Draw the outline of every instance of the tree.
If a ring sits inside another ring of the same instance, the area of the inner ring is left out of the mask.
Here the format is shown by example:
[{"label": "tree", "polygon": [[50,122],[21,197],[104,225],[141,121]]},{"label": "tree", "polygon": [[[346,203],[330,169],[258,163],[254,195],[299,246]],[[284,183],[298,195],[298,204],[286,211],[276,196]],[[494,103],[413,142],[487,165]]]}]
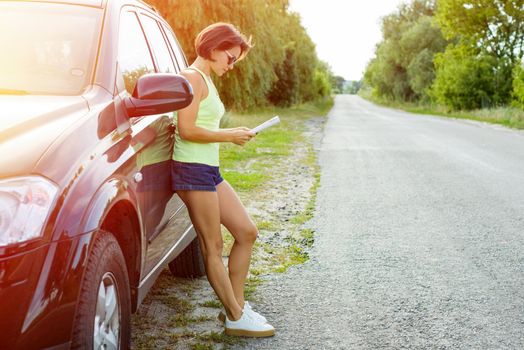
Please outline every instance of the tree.
[{"label": "tree", "polygon": [[383,41],[377,45],[375,58],[371,60],[366,69],[365,76],[366,83],[373,87],[374,94],[389,99],[404,101],[410,101],[422,99],[427,97],[427,91],[435,76],[435,70],[433,59],[435,53],[444,51],[447,44],[433,18],[435,3],[431,1],[416,0],[411,3],[401,5],[397,11],[383,18],[382,23]]},{"label": "tree", "polygon": [[433,17],[427,16],[422,16],[401,35],[399,49],[401,55],[400,60],[402,64],[406,69],[409,86],[418,100],[427,96],[427,90],[435,78],[435,68],[433,63],[435,54],[444,51],[447,45],[447,41],[443,38],[442,34]]},{"label": "tree", "polygon": [[346,80],[341,76],[332,76],[331,78],[331,82],[332,88],[335,92],[336,93],[342,93],[344,90],[344,88]]},{"label": "tree", "polygon": [[[464,67],[473,62],[481,64],[475,74],[486,74],[491,80],[490,84],[483,84],[485,99],[489,100],[489,105],[501,105],[510,102],[512,91],[512,73],[516,65],[520,63],[524,53],[523,49],[524,39],[524,0],[440,0],[436,17],[442,28],[444,35],[449,39],[468,49],[470,56],[463,63]],[[466,81],[470,81],[471,77],[463,76]],[[487,64],[491,67],[489,71],[485,70]],[[468,84],[462,83],[460,85],[466,86]],[[437,71],[437,76],[441,73]]]},{"label": "tree", "polygon": [[[199,31],[208,25],[220,21],[232,23],[244,33],[253,36],[254,47],[244,61],[235,66],[234,70],[214,82],[226,107],[242,111],[270,104],[276,100],[268,97],[275,96],[274,92],[286,86],[291,87],[286,104],[313,100],[318,97],[315,91],[315,71],[318,61],[314,45],[302,26],[298,15],[288,11],[288,0],[270,0],[266,1],[254,0],[148,0],[154,5],[173,28],[185,52],[190,63],[196,58],[194,40]],[[292,78],[289,74],[296,74]]]},{"label": "tree", "polygon": [[413,94],[408,81],[406,68],[401,65],[397,60],[397,56],[394,48],[396,45],[392,41],[380,43],[376,51],[376,57],[369,63],[364,76],[365,80],[373,87],[374,94],[393,100],[410,100]]},{"label": "tree", "polygon": [[297,102],[298,98],[298,86],[299,82],[298,78],[297,69],[294,63],[294,50],[290,49],[286,49],[286,59],[275,67],[275,72],[277,76],[277,79],[273,85],[272,89],[269,91],[268,98],[271,103],[277,106],[282,106],[284,107],[289,106]]},{"label": "tree", "polygon": [[524,51],[524,0],[439,0],[436,17],[446,38],[451,39],[458,38],[466,44],[473,46],[499,59],[503,58],[508,59],[511,65],[522,59]]},{"label": "tree", "polygon": [[357,94],[362,86],[362,82],[361,80],[359,81],[346,81],[344,92],[344,93],[351,94]]},{"label": "tree", "polygon": [[293,51],[293,63],[296,70],[298,81],[297,87],[298,89],[297,102],[303,102],[312,101],[318,99],[314,86],[314,73],[319,61],[317,57],[315,46],[300,22],[300,16],[295,13],[291,13],[286,18],[284,27],[281,32],[285,42],[285,48]]}]

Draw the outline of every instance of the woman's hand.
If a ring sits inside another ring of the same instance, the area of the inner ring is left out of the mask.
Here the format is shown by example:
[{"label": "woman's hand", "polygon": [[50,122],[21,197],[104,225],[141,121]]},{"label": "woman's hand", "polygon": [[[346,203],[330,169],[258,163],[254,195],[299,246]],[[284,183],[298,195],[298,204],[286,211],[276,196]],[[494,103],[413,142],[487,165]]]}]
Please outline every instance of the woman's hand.
[{"label": "woman's hand", "polygon": [[243,127],[239,127],[235,128],[229,129],[230,137],[231,142],[238,145],[242,146],[247,142],[254,138],[256,134],[252,132],[249,128]]}]

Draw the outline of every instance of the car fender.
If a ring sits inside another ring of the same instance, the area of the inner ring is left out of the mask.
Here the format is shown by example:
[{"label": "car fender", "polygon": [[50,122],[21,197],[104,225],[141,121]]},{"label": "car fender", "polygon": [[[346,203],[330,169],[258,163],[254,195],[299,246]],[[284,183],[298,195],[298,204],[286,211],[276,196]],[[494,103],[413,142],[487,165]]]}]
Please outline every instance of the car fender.
[{"label": "car fender", "polygon": [[123,200],[129,202],[133,207],[140,222],[141,220],[138,209],[137,199],[128,189],[127,183],[123,179],[113,178],[103,184],[96,192],[87,208],[82,221],[79,227],[79,232],[88,232],[100,229],[107,215],[116,203]]}]

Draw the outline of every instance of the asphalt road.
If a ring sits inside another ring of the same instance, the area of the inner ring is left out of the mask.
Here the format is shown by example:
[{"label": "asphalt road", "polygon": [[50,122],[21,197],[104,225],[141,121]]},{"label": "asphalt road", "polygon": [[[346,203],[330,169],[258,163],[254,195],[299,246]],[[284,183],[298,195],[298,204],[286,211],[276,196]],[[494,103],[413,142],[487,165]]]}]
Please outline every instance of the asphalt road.
[{"label": "asphalt road", "polygon": [[335,107],[330,114],[319,150],[321,177],[315,217],[308,225],[316,230],[315,243],[306,264],[290,269],[287,273],[268,277],[258,291],[259,302],[254,304],[278,330],[274,338],[249,340],[242,349],[524,349],[524,132],[481,123],[427,116],[416,116],[400,111],[378,107],[355,96],[337,96]]}]

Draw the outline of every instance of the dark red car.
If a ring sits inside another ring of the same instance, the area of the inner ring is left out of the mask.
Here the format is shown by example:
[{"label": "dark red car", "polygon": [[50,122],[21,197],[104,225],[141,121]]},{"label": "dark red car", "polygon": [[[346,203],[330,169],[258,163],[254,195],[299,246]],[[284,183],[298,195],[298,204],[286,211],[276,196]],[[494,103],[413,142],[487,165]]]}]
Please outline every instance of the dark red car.
[{"label": "dark red car", "polygon": [[130,346],[130,316],[137,308],[161,271],[168,265],[176,275],[201,276],[204,272],[196,236],[185,206],[171,189],[170,170],[173,136],[172,111],[185,107],[192,101],[192,89],[186,79],[176,73],[186,66],[186,60],[169,25],[146,3],[136,0],[26,1],[0,1],[0,191],[0,349],[124,349]]}]

